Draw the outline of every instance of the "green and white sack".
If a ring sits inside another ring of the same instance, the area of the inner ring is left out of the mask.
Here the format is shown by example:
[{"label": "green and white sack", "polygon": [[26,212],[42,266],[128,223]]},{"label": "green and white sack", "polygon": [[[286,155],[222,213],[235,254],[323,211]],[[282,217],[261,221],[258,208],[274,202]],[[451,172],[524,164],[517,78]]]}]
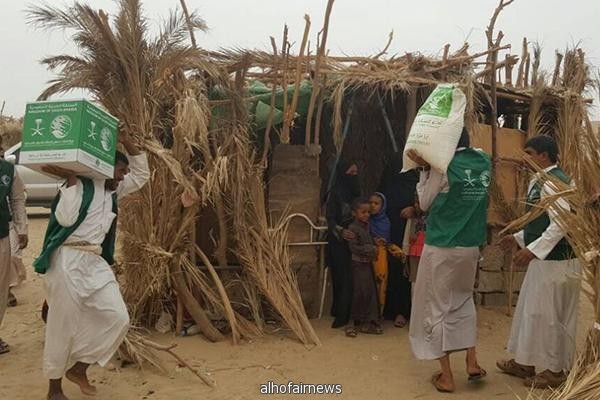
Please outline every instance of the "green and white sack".
[{"label": "green and white sack", "polygon": [[418,166],[406,155],[409,150],[414,150],[437,171],[445,173],[449,164],[453,157],[464,126],[464,117],[466,102],[465,94],[456,85],[448,84],[440,84],[433,91],[419,110],[410,130],[404,150],[402,172],[408,171]]}]

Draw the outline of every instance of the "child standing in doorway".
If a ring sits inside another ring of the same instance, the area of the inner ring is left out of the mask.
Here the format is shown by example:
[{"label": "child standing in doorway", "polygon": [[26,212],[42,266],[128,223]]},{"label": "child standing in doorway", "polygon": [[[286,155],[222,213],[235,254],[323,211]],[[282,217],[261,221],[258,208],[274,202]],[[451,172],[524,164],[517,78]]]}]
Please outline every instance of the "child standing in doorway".
[{"label": "child standing in doorway", "polygon": [[353,234],[353,238],[349,243],[351,254],[351,261],[353,284],[353,297],[351,313],[352,325],[346,327],[345,333],[349,337],[356,337],[358,332],[369,334],[383,334],[382,329],[378,322],[377,291],[373,271],[373,263],[377,257],[377,247],[372,237],[369,229],[370,205],[368,198],[359,198],[352,203],[352,213],[354,220],[348,228]]}]

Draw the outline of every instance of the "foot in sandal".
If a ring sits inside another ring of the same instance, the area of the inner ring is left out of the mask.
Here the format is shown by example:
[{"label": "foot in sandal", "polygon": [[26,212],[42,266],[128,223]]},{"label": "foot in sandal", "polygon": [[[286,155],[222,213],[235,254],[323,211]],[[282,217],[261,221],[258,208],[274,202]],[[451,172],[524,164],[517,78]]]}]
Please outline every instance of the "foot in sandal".
[{"label": "foot in sandal", "polygon": [[567,378],[567,374],[563,372],[553,372],[549,370],[546,370],[532,377],[526,378],[524,381],[524,385],[531,388],[541,389],[556,388],[560,386],[565,382]]},{"label": "foot in sandal", "polygon": [[349,326],[345,328],[345,335],[348,337],[353,338],[357,337],[357,329],[353,326]]},{"label": "foot in sandal", "polygon": [[503,373],[521,378],[523,379],[528,378],[535,376],[535,367],[531,366],[526,366],[518,363],[513,359],[508,360],[501,360],[496,363],[497,366]]},{"label": "foot in sandal", "polygon": [[467,368],[468,377],[468,381],[472,382],[476,382],[481,380],[487,376],[487,371],[484,369],[478,366],[477,369],[472,370],[468,369]]},{"label": "foot in sandal", "polygon": [[370,323],[366,323],[361,326],[360,332],[366,334],[379,335],[383,334],[383,330],[381,326],[375,321],[371,321]]}]

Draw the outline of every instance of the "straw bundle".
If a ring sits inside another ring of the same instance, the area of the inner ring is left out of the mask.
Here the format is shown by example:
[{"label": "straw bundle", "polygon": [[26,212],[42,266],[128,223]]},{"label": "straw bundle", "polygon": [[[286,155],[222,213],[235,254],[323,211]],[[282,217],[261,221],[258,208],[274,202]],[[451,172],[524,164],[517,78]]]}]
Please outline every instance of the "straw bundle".
[{"label": "straw bundle", "polygon": [[233,218],[238,255],[250,280],[257,289],[269,302],[302,343],[307,344],[321,344],[305,312],[295,275],[291,267],[291,261],[287,248],[287,227],[283,222],[285,214],[273,224],[273,228],[269,227],[265,204],[263,174],[263,168],[253,161],[256,157],[249,149],[247,133],[242,130],[234,131],[233,151],[232,168],[232,184],[240,190],[231,191],[228,206]]},{"label": "straw bundle", "polygon": [[[256,318],[257,291],[271,301],[283,319],[304,343],[319,342],[305,314],[285,249],[285,231],[269,234],[265,212],[261,171],[254,163],[247,135],[244,105],[225,72],[203,51],[187,43],[189,30],[204,29],[206,24],[195,14],[175,10],[163,25],[157,37],[151,38],[138,0],[121,0],[119,10],[113,21],[102,11],[77,3],[65,10],[43,5],[30,8],[29,16],[32,23],[46,29],[68,29],[74,32],[73,39],[80,52],[79,56],[64,55],[47,58],[43,62],[59,74],[39,98],[79,88],[86,89],[122,122],[121,131],[134,137],[149,155],[151,179],[144,188],[121,204],[119,281],[134,324],[151,327],[163,311],[174,313],[174,297],[178,298],[207,339],[214,341],[223,339],[225,330],[230,331],[233,342],[262,334],[262,321],[251,322],[234,309],[229,293],[208,257],[195,243],[194,229],[200,210],[212,206],[219,216],[218,258],[221,265],[226,265],[227,235],[233,231],[240,247],[239,252],[254,288],[250,288],[252,314]],[[230,97],[231,119],[238,122],[226,126],[210,119],[211,113],[207,97],[208,85],[219,85]],[[256,239],[248,232],[262,236],[261,246],[257,248],[247,241]],[[129,348],[145,344],[131,336],[127,342]],[[218,330],[213,319],[225,319],[227,328]],[[196,265],[197,258],[206,266],[208,273],[201,272]],[[252,272],[278,270],[274,276]],[[249,203],[254,214],[242,213]],[[144,349],[137,354],[149,355]],[[239,206],[225,208],[226,204]]]}]

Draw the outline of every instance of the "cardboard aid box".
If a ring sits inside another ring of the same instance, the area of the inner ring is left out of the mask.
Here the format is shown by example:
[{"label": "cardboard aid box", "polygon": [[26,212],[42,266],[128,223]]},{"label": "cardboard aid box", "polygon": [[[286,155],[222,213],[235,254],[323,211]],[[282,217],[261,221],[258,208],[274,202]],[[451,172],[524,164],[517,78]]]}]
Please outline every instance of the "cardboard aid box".
[{"label": "cardboard aid box", "polygon": [[74,101],[50,101],[27,103],[24,120],[21,151],[19,163],[41,172],[42,166],[53,165],[72,170],[83,176],[102,179],[113,178],[118,129],[118,119],[86,100]]}]

